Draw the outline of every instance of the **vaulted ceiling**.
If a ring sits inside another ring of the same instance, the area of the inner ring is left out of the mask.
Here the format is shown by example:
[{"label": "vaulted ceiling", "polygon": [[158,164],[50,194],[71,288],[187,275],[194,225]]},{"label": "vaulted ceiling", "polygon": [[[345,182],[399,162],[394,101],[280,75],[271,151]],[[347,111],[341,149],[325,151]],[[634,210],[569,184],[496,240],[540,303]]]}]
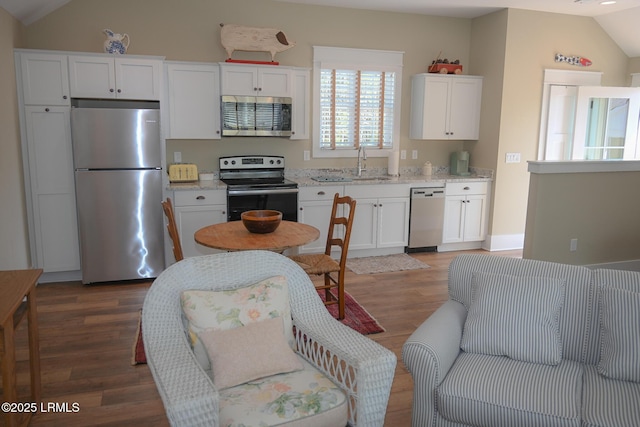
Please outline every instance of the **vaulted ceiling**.
[{"label": "vaulted ceiling", "polygon": [[[287,2],[386,11],[442,16],[472,18],[480,16],[505,8],[522,9],[593,17],[629,57],[640,57],[640,39],[637,28],[640,18],[640,0],[617,0],[615,4],[605,5],[601,4],[603,0],[392,0],[278,0]],[[29,25],[69,2],[71,0],[0,0],[0,6],[25,25]]]}]

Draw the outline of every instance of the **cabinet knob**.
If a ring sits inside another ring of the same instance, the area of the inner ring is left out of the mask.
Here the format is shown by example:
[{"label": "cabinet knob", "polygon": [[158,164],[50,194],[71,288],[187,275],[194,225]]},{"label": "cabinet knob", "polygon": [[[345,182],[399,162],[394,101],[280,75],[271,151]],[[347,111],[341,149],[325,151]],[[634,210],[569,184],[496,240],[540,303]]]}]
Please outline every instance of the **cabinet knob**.
[{"label": "cabinet knob", "polygon": [[113,93],[114,91],[113,87],[112,89],[111,87],[109,90],[110,93]]},{"label": "cabinet knob", "polygon": [[220,134],[220,130],[216,130],[216,134],[220,135],[218,134]]},{"label": "cabinet knob", "polygon": [[49,108],[45,108],[45,112],[49,112],[51,110]]},{"label": "cabinet knob", "polygon": [[470,187],[466,186],[462,189],[466,190],[470,190]]},{"label": "cabinet knob", "polygon": [[222,215],[226,215],[226,211],[222,211]]},{"label": "cabinet knob", "polygon": [[320,196],[327,194],[323,191],[318,191],[317,195],[321,195]]},{"label": "cabinet knob", "polygon": [[303,207],[299,207],[299,210],[302,211],[303,211]]},{"label": "cabinet knob", "polygon": [[254,91],[258,91],[259,89],[256,87],[254,87]]},{"label": "cabinet knob", "polygon": [[63,99],[66,100],[68,98],[67,95],[63,95]]},{"label": "cabinet knob", "polygon": [[117,92],[120,93],[122,92],[121,89],[118,89]]},{"label": "cabinet knob", "polygon": [[205,198],[205,196],[200,195],[195,198],[198,200],[204,200]]}]

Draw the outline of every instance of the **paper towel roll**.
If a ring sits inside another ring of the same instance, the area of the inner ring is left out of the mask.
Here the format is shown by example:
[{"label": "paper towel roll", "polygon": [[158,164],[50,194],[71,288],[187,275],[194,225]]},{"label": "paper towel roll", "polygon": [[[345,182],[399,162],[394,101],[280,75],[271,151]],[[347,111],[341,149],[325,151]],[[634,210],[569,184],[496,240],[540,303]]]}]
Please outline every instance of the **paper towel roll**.
[{"label": "paper towel roll", "polygon": [[388,175],[393,176],[398,176],[399,174],[399,165],[400,155],[399,151],[393,151],[389,153],[388,160]]}]

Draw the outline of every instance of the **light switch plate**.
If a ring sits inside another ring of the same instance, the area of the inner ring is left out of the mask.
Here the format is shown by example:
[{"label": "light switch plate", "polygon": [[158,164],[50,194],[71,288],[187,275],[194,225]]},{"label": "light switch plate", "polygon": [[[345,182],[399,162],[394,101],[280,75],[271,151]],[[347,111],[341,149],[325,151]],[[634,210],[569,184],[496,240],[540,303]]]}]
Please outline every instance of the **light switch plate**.
[{"label": "light switch plate", "polygon": [[412,159],[418,159],[418,150],[412,150]]},{"label": "light switch plate", "polygon": [[177,151],[173,153],[174,155],[174,162],[177,163],[181,163],[182,161],[182,153],[178,151]]},{"label": "light switch plate", "polygon": [[406,150],[401,150],[400,153],[400,158],[404,160],[405,158],[406,160]]},{"label": "light switch plate", "polygon": [[310,151],[308,150],[304,150],[303,155],[304,162],[305,161],[309,161],[310,159]]},{"label": "light switch plate", "polygon": [[521,153],[517,153],[509,152],[511,153],[506,153],[505,160],[506,163],[520,163],[521,159]]}]

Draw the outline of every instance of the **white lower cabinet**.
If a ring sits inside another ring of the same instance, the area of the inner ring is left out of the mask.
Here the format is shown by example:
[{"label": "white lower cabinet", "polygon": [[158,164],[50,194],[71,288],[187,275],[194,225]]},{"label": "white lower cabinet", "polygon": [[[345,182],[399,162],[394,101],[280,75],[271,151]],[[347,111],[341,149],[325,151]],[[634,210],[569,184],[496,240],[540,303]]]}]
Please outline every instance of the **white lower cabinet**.
[{"label": "white lower cabinet", "polygon": [[320,235],[317,240],[297,249],[299,253],[324,253],[326,246],[329,222],[333,204],[334,195],[338,193],[343,196],[344,186],[313,186],[299,188],[299,210],[298,221],[315,227],[320,230]]},{"label": "white lower cabinet", "polygon": [[395,184],[391,185],[354,185],[345,187],[345,194],[355,198],[357,202],[354,222],[350,241],[349,250],[393,248],[404,248],[408,243],[408,230],[410,206],[410,186],[403,184]]},{"label": "white lower cabinet", "polygon": [[227,221],[226,190],[185,190],[174,192],[174,208],[178,232],[180,237],[184,258],[222,252],[224,251],[206,247],[195,242],[194,235],[197,230],[208,225],[220,223]]},{"label": "white lower cabinet", "polygon": [[443,231],[443,243],[458,243],[480,241],[485,240],[486,236],[487,186],[487,182],[462,182],[458,183],[447,183],[445,193],[445,215]]}]

